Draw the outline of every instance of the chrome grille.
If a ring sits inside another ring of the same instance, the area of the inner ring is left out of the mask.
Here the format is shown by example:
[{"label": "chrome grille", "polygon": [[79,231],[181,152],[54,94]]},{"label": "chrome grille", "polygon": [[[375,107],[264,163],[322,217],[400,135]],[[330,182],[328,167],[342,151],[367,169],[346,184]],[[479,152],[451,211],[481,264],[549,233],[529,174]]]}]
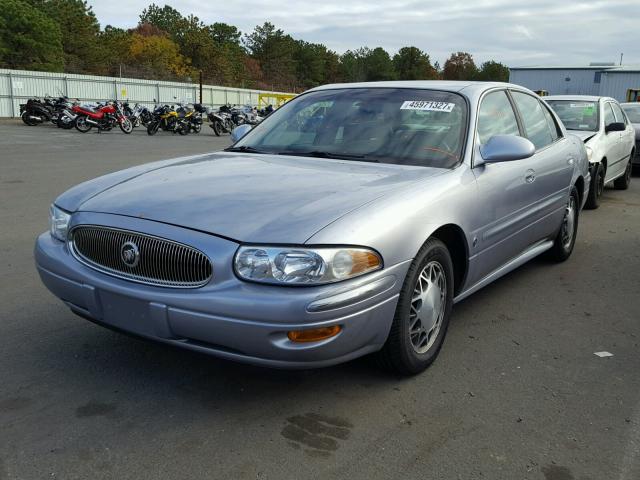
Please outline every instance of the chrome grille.
[{"label": "chrome grille", "polygon": [[166,287],[195,288],[206,284],[212,276],[212,265],[209,259],[197,249],[162,238],[130,231],[98,226],[77,226],[70,233],[70,248],[74,256],[80,261],[90,267],[105,273],[132,281]]}]

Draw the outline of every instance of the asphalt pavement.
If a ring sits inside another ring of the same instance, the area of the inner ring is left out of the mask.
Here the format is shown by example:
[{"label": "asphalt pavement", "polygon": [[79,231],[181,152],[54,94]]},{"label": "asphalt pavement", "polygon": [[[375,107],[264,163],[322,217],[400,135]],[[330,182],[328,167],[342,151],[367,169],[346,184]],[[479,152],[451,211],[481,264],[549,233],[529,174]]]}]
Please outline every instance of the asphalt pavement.
[{"label": "asphalt pavement", "polygon": [[[639,480],[640,471],[640,177],[633,178],[629,191],[606,188],[600,209],[581,213],[578,238],[572,257],[562,265],[536,259],[457,305],[441,355],[432,367],[417,377],[400,378],[381,371],[367,358],[331,368],[309,371],[280,371],[241,365],[121,335],[76,317],[43,287],[35,270],[32,250],[36,236],[47,229],[48,205],[60,193],[79,182],[126,167],[150,161],[218,150],[229,144],[228,137],[216,138],[206,125],[201,134],[182,137],[162,132],[152,138],[138,130],[128,136],[118,132],[80,134],[47,126],[29,127],[7,120],[0,127],[0,479],[292,479],[377,478],[446,479]],[[596,356],[595,352],[611,352],[609,357]]]}]

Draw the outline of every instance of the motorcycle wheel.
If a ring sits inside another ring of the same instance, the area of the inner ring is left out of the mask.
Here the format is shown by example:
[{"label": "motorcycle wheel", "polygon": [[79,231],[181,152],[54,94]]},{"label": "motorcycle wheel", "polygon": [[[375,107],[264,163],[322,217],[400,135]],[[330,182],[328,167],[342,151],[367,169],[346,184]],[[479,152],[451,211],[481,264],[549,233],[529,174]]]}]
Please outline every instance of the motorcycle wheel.
[{"label": "motorcycle wheel", "polygon": [[73,128],[74,124],[74,120],[69,117],[61,115],[62,116],[59,116],[57,120],[57,124],[58,128],[61,128],[67,130]]},{"label": "motorcycle wheel", "polygon": [[76,129],[82,133],[86,133],[90,131],[91,130],[93,126],[89,123],[87,121],[87,117],[82,115],[78,115],[74,121],[74,125]]},{"label": "motorcycle wheel", "polygon": [[30,117],[29,112],[25,110],[22,114],[21,116],[22,120],[26,125],[30,126],[34,126],[38,125],[39,122],[29,118]]},{"label": "motorcycle wheel", "polygon": [[183,123],[179,125],[178,124],[177,130],[180,135],[188,135],[190,130],[190,127],[188,123]]},{"label": "motorcycle wheel", "polygon": [[213,123],[212,127],[216,136],[220,136],[222,131],[224,130],[222,123],[218,120],[215,120]]},{"label": "motorcycle wheel", "polygon": [[133,130],[133,125],[131,121],[127,118],[125,118],[120,124],[119,126],[123,133],[127,134],[131,134]]},{"label": "motorcycle wheel", "polygon": [[198,134],[201,132],[202,124],[200,123],[194,123],[196,124],[192,124],[191,127],[193,129],[194,133]]},{"label": "motorcycle wheel", "polygon": [[147,129],[147,131],[148,135],[152,136],[156,134],[159,128],[160,124],[160,122],[156,121],[152,121],[148,124]]}]

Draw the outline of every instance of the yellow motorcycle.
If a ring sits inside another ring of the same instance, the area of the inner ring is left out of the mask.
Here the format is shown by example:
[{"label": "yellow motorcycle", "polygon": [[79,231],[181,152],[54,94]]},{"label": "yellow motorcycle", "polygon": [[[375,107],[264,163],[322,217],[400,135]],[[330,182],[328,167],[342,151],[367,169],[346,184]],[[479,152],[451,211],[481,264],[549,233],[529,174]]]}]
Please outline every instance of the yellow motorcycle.
[{"label": "yellow motorcycle", "polygon": [[155,135],[160,128],[165,131],[169,131],[183,135],[187,135],[189,133],[190,127],[188,120],[185,114],[181,114],[172,107],[164,105],[156,108],[153,113],[153,120],[148,124],[147,129],[148,135]]}]

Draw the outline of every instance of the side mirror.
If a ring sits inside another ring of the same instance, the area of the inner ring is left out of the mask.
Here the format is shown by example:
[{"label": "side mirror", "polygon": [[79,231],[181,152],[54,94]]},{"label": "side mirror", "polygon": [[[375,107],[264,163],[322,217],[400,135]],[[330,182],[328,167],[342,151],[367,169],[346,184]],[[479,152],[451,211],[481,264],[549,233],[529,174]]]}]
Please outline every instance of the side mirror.
[{"label": "side mirror", "polygon": [[488,140],[486,144],[481,145],[480,149],[481,160],[476,159],[474,163],[477,166],[487,163],[494,163],[518,160],[529,158],[535,154],[535,147],[531,141],[522,137],[514,135],[495,135]]},{"label": "side mirror", "polygon": [[619,122],[613,122],[607,125],[606,124],[605,131],[606,133],[613,132],[618,132],[625,131],[626,127],[625,123]]},{"label": "side mirror", "polygon": [[233,130],[231,134],[231,138],[234,143],[238,141],[248,133],[252,128],[252,126],[247,124],[244,124],[239,126],[234,129]]}]

